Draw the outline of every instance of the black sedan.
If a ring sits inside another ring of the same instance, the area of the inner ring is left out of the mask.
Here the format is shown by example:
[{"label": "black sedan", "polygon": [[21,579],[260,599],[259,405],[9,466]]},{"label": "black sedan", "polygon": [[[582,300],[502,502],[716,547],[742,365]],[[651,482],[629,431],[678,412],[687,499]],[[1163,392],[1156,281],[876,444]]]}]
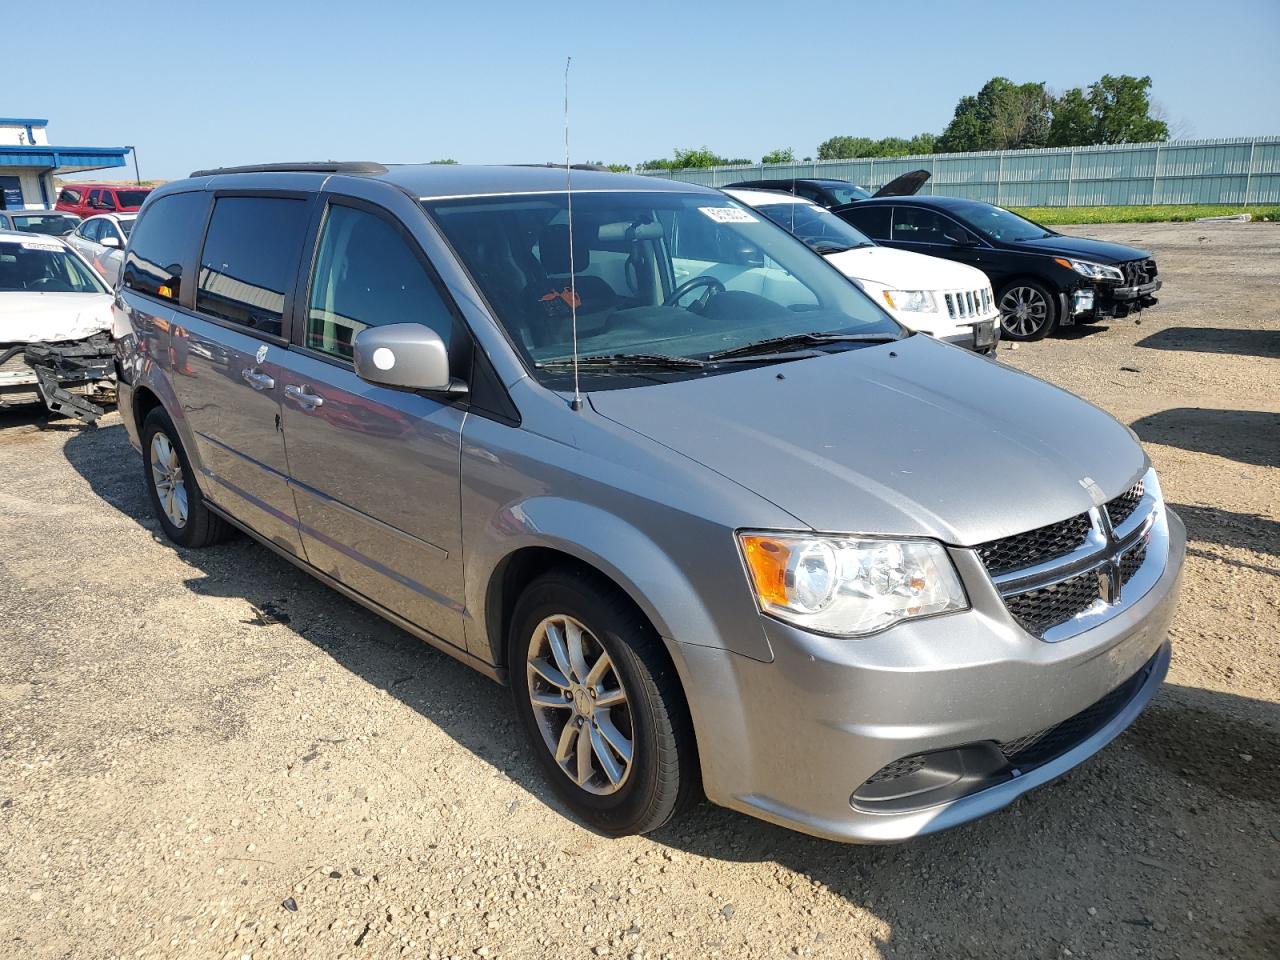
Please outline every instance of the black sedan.
[{"label": "black sedan", "polygon": [[1154,305],[1162,283],[1151,253],[1123,245],[1060,234],[992,204],[964,199],[931,196],[864,200],[838,207],[833,211],[880,244],[955,260],[979,268],[991,279],[1001,311],[1004,336],[1013,340],[1040,340],[1058,327],[1124,316]]},{"label": "black sedan", "polygon": [[873,198],[905,196],[915,194],[931,176],[928,171],[918,170],[897,177],[873,193],[849,181],[830,178],[797,178],[746,180],[725,185],[723,189],[746,189],[769,190],[788,193],[805,198],[822,206],[831,209],[850,203]]}]

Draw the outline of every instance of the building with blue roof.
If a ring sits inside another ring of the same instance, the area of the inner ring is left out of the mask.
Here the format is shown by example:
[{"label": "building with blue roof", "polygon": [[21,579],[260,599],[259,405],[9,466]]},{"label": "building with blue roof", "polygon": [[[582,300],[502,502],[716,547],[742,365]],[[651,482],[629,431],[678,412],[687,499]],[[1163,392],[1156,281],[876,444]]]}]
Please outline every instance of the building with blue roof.
[{"label": "building with blue roof", "polygon": [[83,172],[125,166],[129,147],[54,146],[49,143],[46,118],[0,118],[0,209],[48,208],[53,206],[57,194],[53,179],[55,175]]}]

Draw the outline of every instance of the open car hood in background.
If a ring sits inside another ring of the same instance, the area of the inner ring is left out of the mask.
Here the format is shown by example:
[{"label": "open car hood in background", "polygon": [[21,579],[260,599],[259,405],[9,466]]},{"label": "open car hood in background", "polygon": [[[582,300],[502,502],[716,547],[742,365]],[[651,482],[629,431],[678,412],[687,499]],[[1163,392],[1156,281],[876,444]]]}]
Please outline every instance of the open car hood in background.
[{"label": "open car hood in background", "polygon": [[900,176],[890,181],[872,195],[876,198],[883,197],[910,196],[916,194],[931,177],[931,173],[923,168]]}]

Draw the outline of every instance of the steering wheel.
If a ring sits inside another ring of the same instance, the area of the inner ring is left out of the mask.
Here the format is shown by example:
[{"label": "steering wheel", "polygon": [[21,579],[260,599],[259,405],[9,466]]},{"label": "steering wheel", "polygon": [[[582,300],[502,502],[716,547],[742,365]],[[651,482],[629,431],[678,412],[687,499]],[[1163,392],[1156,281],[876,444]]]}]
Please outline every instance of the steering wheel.
[{"label": "steering wheel", "polygon": [[707,291],[700,297],[698,303],[704,306],[713,295],[725,292],[725,287],[723,283],[713,276],[701,274],[686,281],[677,287],[664,301],[663,306],[674,306],[691,291],[699,287],[708,287]]}]

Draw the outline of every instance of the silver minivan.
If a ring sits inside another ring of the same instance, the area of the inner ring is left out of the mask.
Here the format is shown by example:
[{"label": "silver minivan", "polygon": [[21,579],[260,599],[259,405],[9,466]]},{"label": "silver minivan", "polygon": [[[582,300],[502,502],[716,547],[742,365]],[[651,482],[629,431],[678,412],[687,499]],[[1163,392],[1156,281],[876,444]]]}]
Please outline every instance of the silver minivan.
[{"label": "silver minivan", "polygon": [[987,814],[1082,762],[1129,726],[1163,680],[1186,536],[1133,433],[1097,408],[1042,381],[905,329],[802,242],[724,194],[684,183],[588,171],[530,167],[400,166],[354,163],[274,165],[200,172],[150,193],[130,237],[114,317],[121,410],[163,530],[182,548],[206,547],[237,528],[354,600],[509,688],[535,757],[566,807],[593,829],[614,836],[657,829],[697,796],[808,833],[844,841],[883,842],[919,836]]}]

